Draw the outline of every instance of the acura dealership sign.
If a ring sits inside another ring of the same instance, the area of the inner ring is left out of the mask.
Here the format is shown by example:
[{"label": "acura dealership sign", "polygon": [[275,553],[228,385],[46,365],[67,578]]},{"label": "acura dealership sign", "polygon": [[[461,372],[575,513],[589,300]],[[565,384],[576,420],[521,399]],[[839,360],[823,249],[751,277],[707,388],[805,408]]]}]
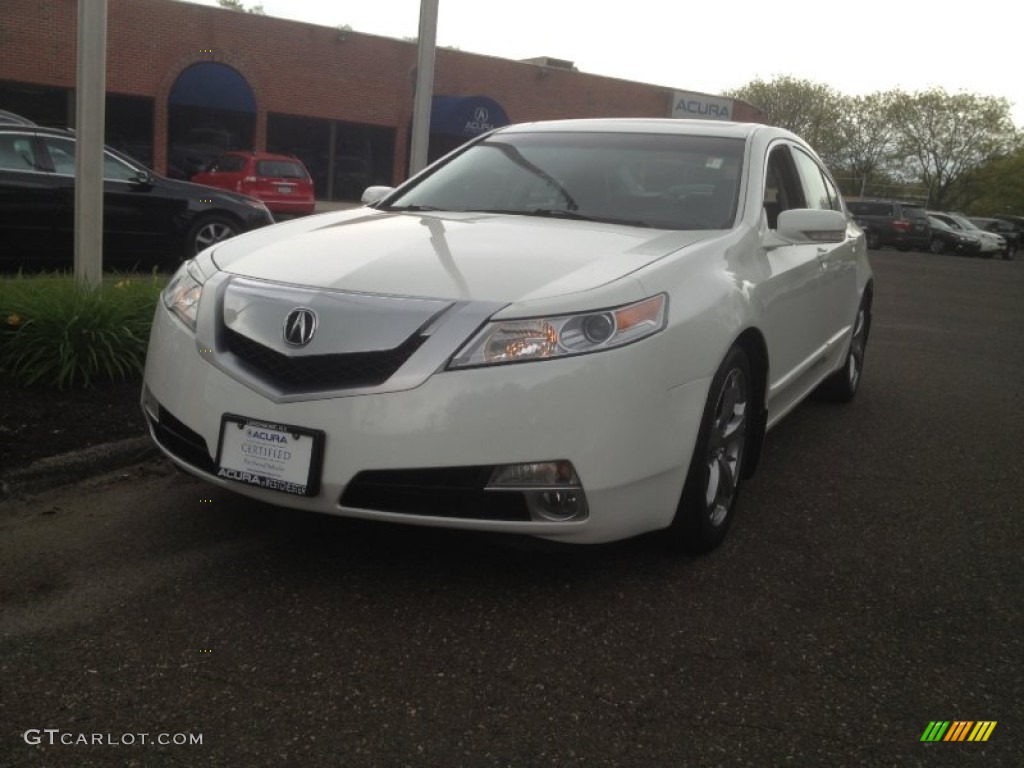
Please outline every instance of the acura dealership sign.
[{"label": "acura dealership sign", "polygon": [[715,120],[731,120],[734,103],[732,99],[715,97],[697,93],[675,91],[669,115],[674,118],[708,119]]}]

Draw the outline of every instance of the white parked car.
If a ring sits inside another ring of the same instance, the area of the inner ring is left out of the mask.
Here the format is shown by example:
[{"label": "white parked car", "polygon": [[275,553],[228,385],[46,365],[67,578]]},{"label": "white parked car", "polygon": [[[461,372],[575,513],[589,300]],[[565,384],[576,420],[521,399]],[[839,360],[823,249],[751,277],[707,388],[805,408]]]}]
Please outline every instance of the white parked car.
[{"label": "white parked car", "polygon": [[927,215],[938,219],[958,231],[976,238],[980,241],[980,254],[987,258],[992,258],[996,254],[1002,254],[1006,249],[1006,241],[1002,236],[982,229],[965,216],[955,213],[927,211]]},{"label": "white parked car", "polygon": [[526,534],[569,542],[603,542],[659,529],[688,551],[705,551],[720,543],[732,520],[741,481],[754,471],[766,431],[814,390],[848,401],[858,389],[871,319],[872,281],[863,234],[847,215],[836,187],[812,149],[791,133],[763,125],[681,120],[617,119],[524,124],[498,129],[455,151],[396,189],[370,188],[363,208],[299,219],[234,238],[200,253],[173,277],[155,314],[142,402],[156,443],[176,464],[204,479],[266,502],[345,516],[426,525]]}]

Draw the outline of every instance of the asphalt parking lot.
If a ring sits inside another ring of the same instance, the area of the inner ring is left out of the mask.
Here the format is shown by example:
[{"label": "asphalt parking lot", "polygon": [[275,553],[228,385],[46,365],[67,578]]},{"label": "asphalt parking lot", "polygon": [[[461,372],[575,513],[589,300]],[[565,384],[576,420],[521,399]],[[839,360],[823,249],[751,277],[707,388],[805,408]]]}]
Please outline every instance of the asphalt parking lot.
[{"label": "asphalt parking lot", "polygon": [[[745,487],[731,536],[720,550],[698,560],[672,556],[652,537],[587,549],[537,547],[517,540],[358,523],[257,505],[177,473],[160,461],[0,505],[0,766],[300,766],[777,766],[1020,765],[1024,747],[1024,606],[1024,470],[1024,263],[884,251],[871,254],[878,284],[863,387],[851,406],[806,402],[770,434],[759,475]],[[921,743],[922,732],[933,721],[998,721],[987,743]],[[202,738],[202,744],[155,744],[160,734]]]}]

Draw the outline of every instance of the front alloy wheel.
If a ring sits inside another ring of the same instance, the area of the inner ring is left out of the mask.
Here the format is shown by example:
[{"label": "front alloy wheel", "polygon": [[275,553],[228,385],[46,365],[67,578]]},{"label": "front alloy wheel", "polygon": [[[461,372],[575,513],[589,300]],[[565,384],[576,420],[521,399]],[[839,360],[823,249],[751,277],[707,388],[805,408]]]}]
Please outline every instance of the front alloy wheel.
[{"label": "front alloy wheel", "polygon": [[669,531],[670,538],[677,547],[692,554],[706,552],[717,546],[724,538],[731,523],[742,477],[748,426],[752,415],[751,388],[752,377],[748,357],[741,347],[732,347],[712,381],[689,470],[675,519]]},{"label": "front alloy wheel", "polygon": [[713,420],[706,459],[707,473],[705,496],[707,515],[711,526],[720,526],[729,514],[739,484],[741,463],[744,449],[749,388],[746,375],[741,368],[735,367],[729,372],[717,402]]},{"label": "front alloy wheel", "polygon": [[239,233],[240,229],[236,223],[225,217],[215,215],[202,217],[190,230],[189,241],[192,256],[197,254],[210,246],[230,238]]}]

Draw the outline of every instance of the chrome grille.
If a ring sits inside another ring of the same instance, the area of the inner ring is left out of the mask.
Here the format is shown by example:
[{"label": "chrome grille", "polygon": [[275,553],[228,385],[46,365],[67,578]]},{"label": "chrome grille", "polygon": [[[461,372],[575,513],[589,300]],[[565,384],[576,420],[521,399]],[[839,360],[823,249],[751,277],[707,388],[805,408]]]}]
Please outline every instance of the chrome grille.
[{"label": "chrome grille", "polygon": [[414,335],[395,348],[380,351],[317,355],[289,356],[269,348],[230,329],[224,328],[226,346],[246,372],[283,393],[315,392],[378,386],[387,381],[426,340],[426,336]]}]

